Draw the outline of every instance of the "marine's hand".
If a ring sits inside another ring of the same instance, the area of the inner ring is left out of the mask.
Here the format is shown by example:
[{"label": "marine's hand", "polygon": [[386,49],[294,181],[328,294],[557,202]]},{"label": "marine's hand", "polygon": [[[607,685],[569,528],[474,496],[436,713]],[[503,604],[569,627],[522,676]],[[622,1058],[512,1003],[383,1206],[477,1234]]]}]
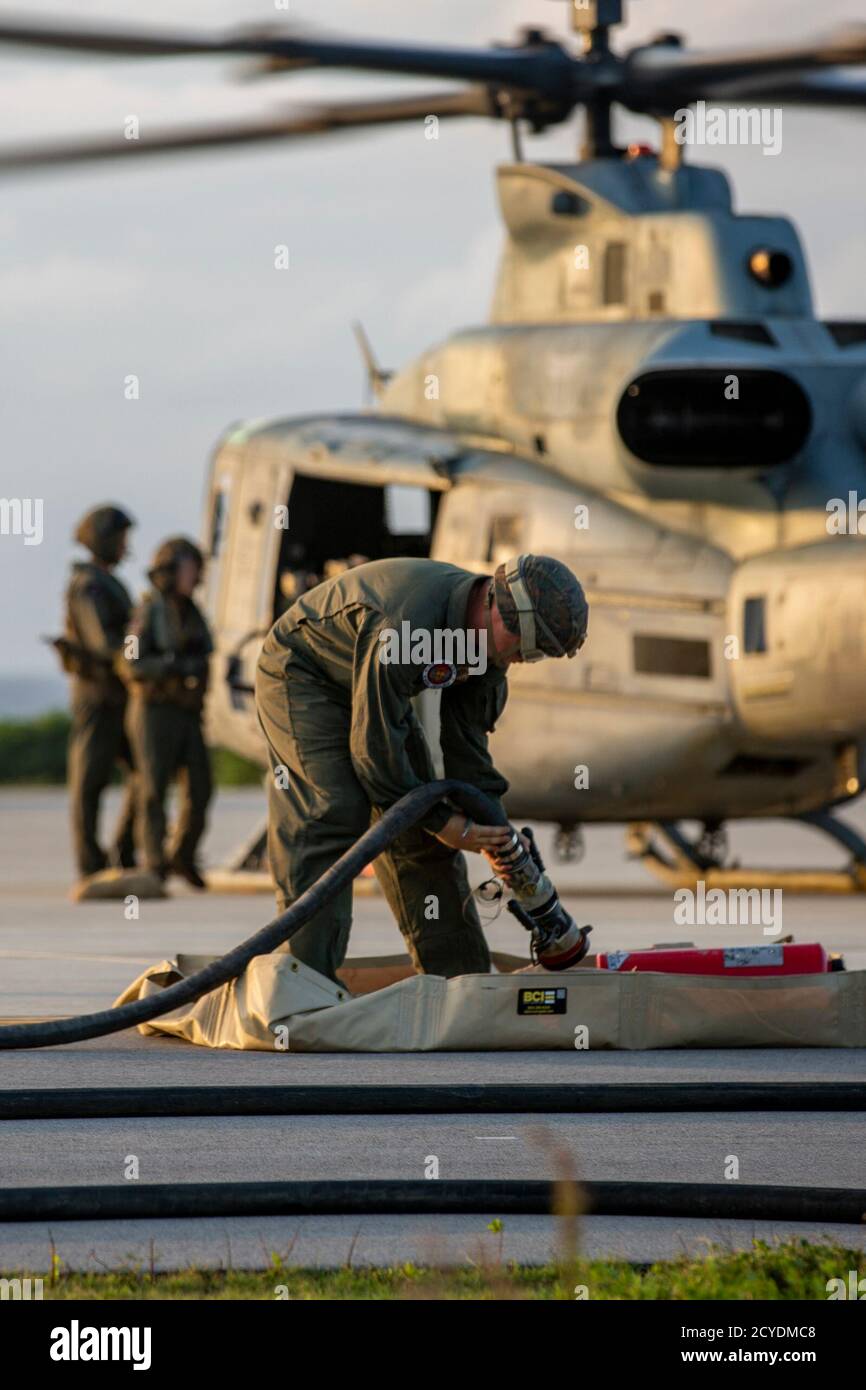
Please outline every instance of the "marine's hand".
[{"label": "marine's hand", "polygon": [[477,824],[461,813],[454,813],[435,837],[451,848],[476,852],[494,853],[498,847],[504,847],[511,835],[507,827]]},{"label": "marine's hand", "polygon": [[[500,868],[496,858],[496,849],[490,850],[485,848],[484,852],[494,870],[499,874]],[[524,848],[530,852],[530,844],[527,838],[518,832],[518,838]]]}]

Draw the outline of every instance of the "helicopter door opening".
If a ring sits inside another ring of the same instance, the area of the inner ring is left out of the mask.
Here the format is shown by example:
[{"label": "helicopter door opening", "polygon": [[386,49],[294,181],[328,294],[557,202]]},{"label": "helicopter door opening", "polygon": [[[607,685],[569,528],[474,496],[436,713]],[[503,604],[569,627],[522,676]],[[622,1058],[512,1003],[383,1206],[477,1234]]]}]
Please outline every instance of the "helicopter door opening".
[{"label": "helicopter door opening", "polygon": [[353,483],[297,474],[289,496],[289,524],[282,539],[274,595],[274,618],[280,616],[300,594],[346,569],[369,560],[394,557],[429,557],[440,493],[419,485],[389,483],[379,486]]}]

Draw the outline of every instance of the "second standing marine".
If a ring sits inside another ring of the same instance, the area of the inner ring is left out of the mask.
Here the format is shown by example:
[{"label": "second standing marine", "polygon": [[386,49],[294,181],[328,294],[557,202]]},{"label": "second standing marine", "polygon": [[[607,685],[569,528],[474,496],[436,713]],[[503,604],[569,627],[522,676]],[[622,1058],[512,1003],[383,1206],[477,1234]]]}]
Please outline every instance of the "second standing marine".
[{"label": "second standing marine", "polygon": [[[202,715],[212,643],[208,624],[191,597],[202,576],[204,561],[200,549],[186,537],[172,537],[158,547],[148,576],[153,586],[136,610],[129,631],[137,641],[126,668],[131,697],[127,725],[138,771],[138,836],[148,868],[163,878],[174,872],[198,888],[206,887],[196,862],[196,852],[206,824],[206,813],[212,790],[210,761],[202,730]],[[166,801],[170,785],[176,777],[180,787],[180,808],[171,846],[167,846]]]}]

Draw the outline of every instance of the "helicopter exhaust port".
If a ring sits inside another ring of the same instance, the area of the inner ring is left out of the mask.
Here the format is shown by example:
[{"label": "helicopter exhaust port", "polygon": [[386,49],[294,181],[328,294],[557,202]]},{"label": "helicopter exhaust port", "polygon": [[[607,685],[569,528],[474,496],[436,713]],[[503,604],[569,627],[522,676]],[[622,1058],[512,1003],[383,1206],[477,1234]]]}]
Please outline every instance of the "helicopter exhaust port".
[{"label": "helicopter exhaust port", "polygon": [[[779,371],[716,365],[711,368],[677,368],[645,372],[630,382],[620,397],[616,417],[619,434],[629,451],[641,462],[655,466],[766,470],[770,466],[788,463],[802,450],[811,433],[812,411],[807,395],[796,381]],[[737,399],[734,405],[724,387],[733,375],[737,381]]]}]

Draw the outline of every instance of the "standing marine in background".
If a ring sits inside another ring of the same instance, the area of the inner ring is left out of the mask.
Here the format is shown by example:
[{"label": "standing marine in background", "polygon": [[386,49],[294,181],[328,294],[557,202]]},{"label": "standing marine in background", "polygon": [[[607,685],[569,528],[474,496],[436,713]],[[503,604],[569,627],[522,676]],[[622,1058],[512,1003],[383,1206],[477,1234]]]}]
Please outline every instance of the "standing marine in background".
[{"label": "standing marine in background", "polygon": [[[127,553],[127,534],[134,521],[119,506],[107,505],[90,510],[80,521],[73,538],[90,552],[90,560],[74,563],[65,601],[65,636],[54,641],[64,669],[71,677],[71,726],[68,755],[68,780],[74,848],[79,873],[84,878],[108,867],[131,867],[135,864],[133,835],[134,801],[131,756],[124,728],[126,689],[117,672],[133,604],[128,591],[113,572]],[[128,769],[124,799],[110,854],[105,852],[97,841],[100,800],[119,762]]]},{"label": "standing marine in background", "polygon": [[[147,868],[163,879],[174,872],[199,889],[206,886],[196,863],[196,852],[206,825],[206,813],[212,791],[210,760],[203,733],[202,717],[212,643],[209,627],[192,597],[205,569],[200,548],[185,537],[172,537],[157,548],[148,576],[153,586],[136,609],[129,629],[134,640],[124,669],[130,692],[127,727],[139,773],[137,784],[137,831]],[[166,800],[170,784],[176,777],[180,787],[179,815],[171,846],[167,847]]]}]

